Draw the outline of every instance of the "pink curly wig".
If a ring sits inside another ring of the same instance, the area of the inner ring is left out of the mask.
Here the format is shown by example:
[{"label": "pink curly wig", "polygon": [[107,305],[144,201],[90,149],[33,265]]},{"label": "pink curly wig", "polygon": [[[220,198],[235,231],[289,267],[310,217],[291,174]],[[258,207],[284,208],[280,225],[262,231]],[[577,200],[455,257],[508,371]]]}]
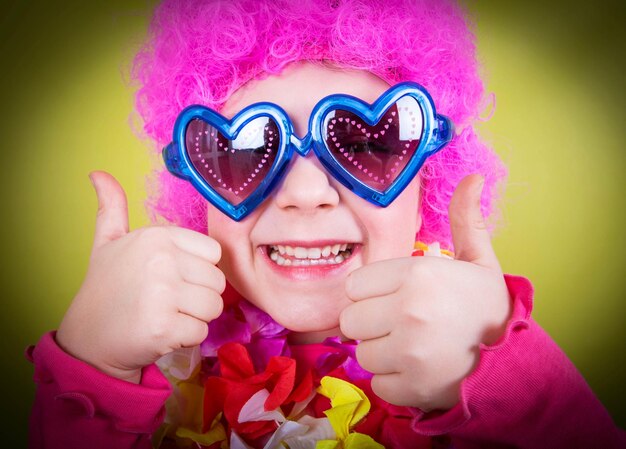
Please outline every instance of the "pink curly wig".
[{"label": "pink curly wig", "polygon": [[[134,60],[133,77],[140,85],[136,100],[136,107],[144,122],[144,132],[156,141],[158,151],[171,140],[172,129],[178,113],[189,104],[203,104],[218,110],[234,91],[252,78],[279,73],[289,63],[302,60],[325,61],[336,66],[369,71],[391,84],[410,79],[423,85],[433,97],[438,112],[449,116],[460,131],[449,145],[427,161],[421,171],[423,198],[421,210],[423,226],[417,237],[424,242],[440,241],[444,247],[452,248],[447,208],[456,185],[466,174],[479,173],[485,177],[482,201],[482,212],[486,217],[492,213],[497,183],[506,176],[506,170],[494,152],[480,141],[471,125],[478,116],[483,94],[483,85],[478,73],[474,39],[461,8],[451,1],[439,0],[166,0],[156,9],[149,31],[149,38]],[[163,168],[155,171],[146,205],[154,223],[161,216],[171,223],[207,233],[206,202],[189,183],[177,179]]]}]

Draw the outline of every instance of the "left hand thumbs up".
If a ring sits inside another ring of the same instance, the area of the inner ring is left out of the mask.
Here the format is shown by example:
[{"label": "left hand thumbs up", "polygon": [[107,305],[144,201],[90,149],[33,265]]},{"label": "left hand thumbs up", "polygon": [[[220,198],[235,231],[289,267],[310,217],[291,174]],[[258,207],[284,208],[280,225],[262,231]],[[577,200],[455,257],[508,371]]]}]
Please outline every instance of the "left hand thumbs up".
[{"label": "left hand thumbs up", "polygon": [[492,246],[490,237],[480,208],[482,188],[484,183],[484,178],[477,174],[466,176],[459,184],[452,197],[449,207],[449,217],[455,252],[455,259],[472,263],[501,272],[501,268]]},{"label": "left hand thumbs up", "polygon": [[340,318],[340,327],[344,336],[361,341],[357,348],[357,359],[363,368],[373,373],[372,388],[375,393],[392,404],[418,407],[425,411],[436,409],[447,410],[458,402],[461,382],[472,370],[478,360],[479,344],[492,344],[502,335],[510,313],[510,300],[507,288],[480,209],[483,177],[475,174],[466,177],[457,186],[449,206],[451,232],[455,248],[455,260],[435,257],[410,257],[379,261],[364,266],[351,273],[346,282],[346,294],[354,303],[344,309]]}]

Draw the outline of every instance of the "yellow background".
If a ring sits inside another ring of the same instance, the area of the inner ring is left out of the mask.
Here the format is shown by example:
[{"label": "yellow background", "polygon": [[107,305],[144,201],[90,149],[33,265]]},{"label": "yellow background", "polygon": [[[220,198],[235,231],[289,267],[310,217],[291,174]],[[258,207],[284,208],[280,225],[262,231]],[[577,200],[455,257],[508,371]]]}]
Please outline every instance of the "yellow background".
[{"label": "yellow background", "polygon": [[[509,2],[481,1],[467,3],[477,24],[478,45],[488,89],[497,95],[494,118],[480,125],[481,134],[492,144],[510,167],[510,182],[502,202],[502,220],[493,241],[505,272],[527,275],[536,285],[535,318],[568,354],[621,426],[626,426],[625,379],[625,254],[624,233],[625,153],[624,48],[624,13],[618,2],[520,2],[516,7]],[[31,365],[21,356],[24,348],[46,331],[57,327],[87,269],[97,201],[87,176],[90,170],[103,169],[113,173],[128,192],[132,229],[148,223],[143,207],[145,174],[158,159],[150,159],[151,143],[138,140],[131,127],[133,90],[127,83],[128,64],[144,34],[153,1],[61,2],[55,6],[40,0],[33,2],[8,2],[0,15],[0,74],[2,169],[2,319],[2,366],[3,440],[15,441],[14,447],[25,445],[28,414],[34,393]]]}]

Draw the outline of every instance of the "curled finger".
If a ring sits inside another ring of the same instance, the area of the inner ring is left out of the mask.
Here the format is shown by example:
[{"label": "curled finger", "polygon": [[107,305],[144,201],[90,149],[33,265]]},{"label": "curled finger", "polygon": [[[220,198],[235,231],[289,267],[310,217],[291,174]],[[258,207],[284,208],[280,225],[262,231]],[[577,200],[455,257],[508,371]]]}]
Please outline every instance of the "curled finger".
[{"label": "curled finger", "polygon": [[185,282],[213,289],[219,293],[223,293],[226,286],[226,279],[224,274],[217,266],[203,258],[197,256],[193,254],[181,251],[176,254],[179,272],[182,278]]},{"label": "curled finger", "polygon": [[188,315],[180,313],[176,315],[172,339],[172,349],[176,349],[180,347],[187,348],[197,346],[205,340],[208,334],[208,324],[205,322]]},{"label": "curled finger", "polygon": [[166,226],[165,228],[169,233],[174,244],[184,252],[196,255],[216,265],[221,257],[221,246],[216,240],[204,234],[188,229],[175,226]]},{"label": "curled finger", "polygon": [[375,394],[384,400],[394,405],[401,406],[409,406],[414,407],[419,406],[414,401],[411,395],[407,393],[407,388],[403,387],[403,376],[399,373],[391,373],[389,374],[382,374],[374,376],[371,381],[371,387]]},{"label": "curled finger", "polygon": [[212,289],[206,287],[190,284],[184,284],[179,295],[176,299],[177,306],[180,313],[187,315],[207,323],[219,317],[223,309],[223,301],[219,293]]},{"label": "curled finger", "polygon": [[394,327],[395,323],[395,302],[391,296],[370,298],[348,305],[342,312],[340,316],[340,326],[342,334],[350,339],[359,340],[367,340],[382,337],[389,334]]},{"label": "curled finger", "polygon": [[390,346],[393,340],[387,337],[384,337],[371,340],[361,341],[356,349],[356,354],[357,360],[361,367],[374,374],[390,374],[398,371],[398,358],[393,347]]}]

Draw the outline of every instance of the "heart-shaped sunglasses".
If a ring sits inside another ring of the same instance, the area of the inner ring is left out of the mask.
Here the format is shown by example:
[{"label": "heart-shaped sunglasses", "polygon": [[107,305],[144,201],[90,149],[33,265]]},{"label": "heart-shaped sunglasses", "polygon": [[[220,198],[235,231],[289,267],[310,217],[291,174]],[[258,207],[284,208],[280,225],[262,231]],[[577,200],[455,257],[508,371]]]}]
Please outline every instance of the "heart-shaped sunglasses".
[{"label": "heart-shaped sunglasses", "polygon": [[249,214],[270,195],[284,174],[294,153],[306,156],[312,148],[321,163],[334,178],[356,194],[374,204],[384,207],[390,204],[414,178],[427,157],[435,153],[451,140],[453,133],[453,124],[447,117],[436,114],[432,98],[422,86],[411,82],[402,82],[388,89],[371,105],[351,95],[335,94],[326,97],[316,104],[309,119],[309,133],[302,139],[295,135],[291,121],[285,111],[278,105],[266,102],[258,103],[246,107],[231,120],[208,108],[196,105],[185,108],[178,117],[174,126],[173,141],[163,149],[163,157],[168,170],[176,176],[188,181],[212,204],[234,220],[239,221]]}]

